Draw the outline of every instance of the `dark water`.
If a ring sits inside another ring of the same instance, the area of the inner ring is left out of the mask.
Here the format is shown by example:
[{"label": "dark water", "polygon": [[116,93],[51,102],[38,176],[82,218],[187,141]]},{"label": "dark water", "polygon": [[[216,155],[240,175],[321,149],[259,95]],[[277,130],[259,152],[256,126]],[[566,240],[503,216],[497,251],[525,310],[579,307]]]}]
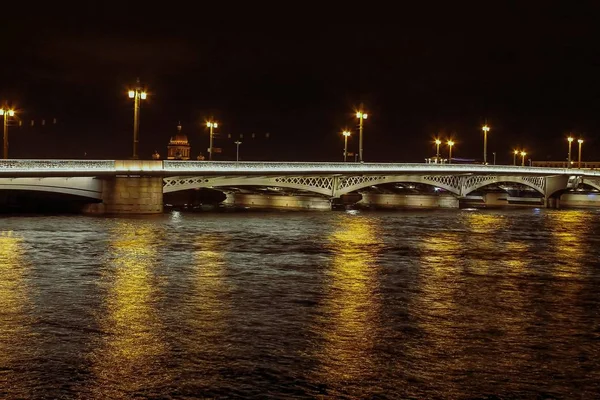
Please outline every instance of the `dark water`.
[{"label": "dark water", "polygon": [[364,213],[167,214],[152,218],[6,217],[0,218],[0,398],[348,398],[526,398],[595,399],[600,398],[600,211],[527,210],[505,211],[459,211]]}]

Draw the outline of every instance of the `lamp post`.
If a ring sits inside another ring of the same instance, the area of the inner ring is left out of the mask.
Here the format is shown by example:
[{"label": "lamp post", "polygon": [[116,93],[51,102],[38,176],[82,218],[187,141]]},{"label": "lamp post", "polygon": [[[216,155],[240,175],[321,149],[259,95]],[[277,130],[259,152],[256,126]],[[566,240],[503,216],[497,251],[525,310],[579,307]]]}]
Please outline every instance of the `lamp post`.
[{"label": "lamp post", "polygon": [[346,130],[342,132],[342,133],[344,137],[344,162],[347,162],[347,148],[348,138],[351,134],[351,132]]},{"label": "lamp post", "polygon": [[519,150],[514,150],[513,163],[513,165],[517,166],[516,165],[516,158],[519,153]]},{"label": "lamp post", "polygon": [[356,117],[359,118],[359,158],[360,162],[363,162],[363,120],[368,118],[368,114],[361,112],[363,111],[359,111],[356,113]]},{"label": "lamp post", "polygon": [[482,128],[484,135],[484,146],[483,155],[484,165],[487,165],[487,135],[490,129],[487,125],[487,124],[482,127]]},{"label": "lamp post", "polygon": [[449,153],[448,160],[449,164],[451,164],[452,156],[452,148],[454,144],[455,143],[451,140],[448,140],[447,144],[449,149]]},{"label": "lamp post", "polygon": [[525,156],[528,154],[524,151],[520,151],[522,152],[520,153],[522,157],[522,166],[525,166]]},{"label": "lamp post", "polygon": [[496,165],[496,152],[493,152],[493,165]]},{"label": "lamp post", "polygon": [[571,146],[574,139],[572,138],[574,137],[569,136],[567,140],[568,140],[569,145],[568,150],[568,164],[567,168],[571,168]]},{"label": "lamp post", "polygon": [[3,159],[8,159],[8,119],[9,117],[13,117],[15,115],[15,111],[12,109],[6,109],[2,108],[1,110],[0,108],[0,115],[4,117],[3,120]]},{"label": "lamp post", "polygon": [[238,141],[233,142],[236,144],[236,162],[239,162],[239,147],[242,142],[238,140]]},{"label": "lamp post", "polygon": [[440,138],[435,140],[436,148],[436,163],[439,163],[440,161],[440,154],[439,149],[441,142]]},{"label": "lamp post", "polygon": [[212,160],[213,146],[213,129],[218,127],[218,123],[210,121],[206,123],[206,126],[210,129],[209,137],[210,135],[209,144],[209,160]]},{"label": "lamp post", "polygon": [[138,145],[139,141],[138,137],[139,133],[139,118],[140,104],[140,100],[145,100],[147,97],[147,93],[141,87],[139,77],[136,83],[136,87],[128,91],[128,97],[134,99],[134,117],[133,140],[133,152],[132,159],[138,159]]},{"label": "lamp post", "polygon": [[578,167],[580,170],[581,166],[582,150],[583,139],[578,139],[579,148],[578,155]]}]

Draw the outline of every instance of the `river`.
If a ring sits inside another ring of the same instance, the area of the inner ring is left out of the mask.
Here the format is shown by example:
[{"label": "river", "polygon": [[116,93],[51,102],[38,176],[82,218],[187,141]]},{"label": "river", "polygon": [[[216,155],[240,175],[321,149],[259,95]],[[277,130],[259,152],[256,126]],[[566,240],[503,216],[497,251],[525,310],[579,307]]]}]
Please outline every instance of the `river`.
[{"label": "river", "polygon": [[595,399],[600,398],[600,210],[519,209],[515,210],[453,210],[374,212],[167,213],[153,217],[125,218],[76,216],[0,216],[0,398],[273,398],[436,398],[446,399],[499,398],[552,398]]}]

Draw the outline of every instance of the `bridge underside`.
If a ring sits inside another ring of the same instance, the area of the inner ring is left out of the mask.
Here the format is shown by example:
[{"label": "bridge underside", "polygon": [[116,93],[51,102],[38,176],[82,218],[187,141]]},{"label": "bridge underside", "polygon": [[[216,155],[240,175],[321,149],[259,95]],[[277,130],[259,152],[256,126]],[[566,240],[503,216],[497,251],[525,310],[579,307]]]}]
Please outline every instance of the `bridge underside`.
[{"label": "bridge underside", "polygon": [[304,191],[334,198],[373,186],[394,183],[406,183],[423,184],[442,189],[453,194],[458,197],[463,197],[483,187],[503,182],[527,186],[545,196],[547,191],[546,182],[547,178],[534,176],[461,175],[457,176],[419,175],[393,175],[389,176],[377,175],[345,176],[333,175],[325,175],[321,176],[197,176],[191,177],[185,176],[164,178],[163,192],[166,193],[190,189],[207,188],[222,188],[256,186],[285,188]]},{"label": "bridge underside", "polygon": [[45,178],[0,178],[0,190],[10,190],[33,191],[55,193],[76,196],[96,200],[101,200],[103,191],[102,180],[91,177],[74,177],[70,178],[64,177],[47,177]]}]

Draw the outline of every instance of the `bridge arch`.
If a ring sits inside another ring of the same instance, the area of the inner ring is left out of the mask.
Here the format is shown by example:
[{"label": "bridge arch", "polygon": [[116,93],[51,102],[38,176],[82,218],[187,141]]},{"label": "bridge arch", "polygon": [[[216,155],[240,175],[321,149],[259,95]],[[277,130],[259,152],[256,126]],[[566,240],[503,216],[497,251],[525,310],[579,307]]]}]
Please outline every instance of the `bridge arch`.
[{"label": "bridge arch", "polygon": [[388,183],[408,183],[425,184],[431,186],[438,187],[448,191],[456,195],[460,195],[460,176],[442,176],[428,175],[424,176],[408,175],[393,175],[391,176],[358,176],[340,177],[338,181],[337,189],[334,196],[337,197],[368,187]]},{"label": "bridge arch", "polygon": [[464,180],[462,194],[466,196],[477,190],[493,184],[504,183],[511,183],[520,184],[531,188],[535,190],[544,197],[546,190],[546,184],[545,177],[531,176],[493,176],[474,176],[468,177]]},{"label": "bridge arch", "polygon": [[326,196],[332,196],[334,185],[334,179],[330,176],[227,176],[203,176],[187,177],[179,176],[164,178],[163,193],[167,193],[184,190],[204,188],[218,188],[248,186],[254,186],[277,187],[301,190]]}]

